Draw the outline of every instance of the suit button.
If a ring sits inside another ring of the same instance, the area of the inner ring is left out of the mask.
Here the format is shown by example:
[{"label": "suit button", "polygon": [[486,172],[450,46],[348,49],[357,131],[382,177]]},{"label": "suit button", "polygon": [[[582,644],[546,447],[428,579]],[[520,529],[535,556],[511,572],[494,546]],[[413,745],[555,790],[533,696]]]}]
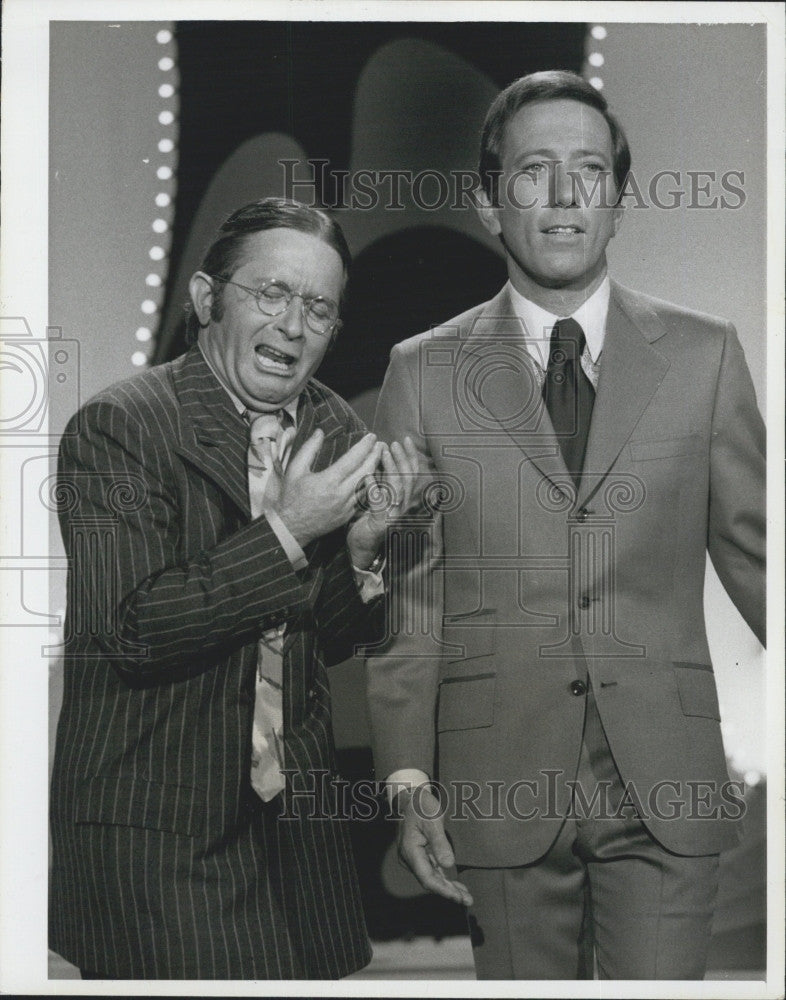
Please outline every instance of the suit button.
[{"label": "suit button", "polygon": [[586,610],[590,605],[590,598],[586,595],[582,595],[579,600],[578,603],[579,608]]},{"label": "suit button", "polygon": [[577,696],[581,696],[587,693],[587,685],[582,681],[577,679],[571,682],[570,686],[570,690],[573,695]]},{"label": "suit button", "polygon": [[576,518],[580,523],[585,523],[589,516],[589,511],[583,506],[577,513]]}]

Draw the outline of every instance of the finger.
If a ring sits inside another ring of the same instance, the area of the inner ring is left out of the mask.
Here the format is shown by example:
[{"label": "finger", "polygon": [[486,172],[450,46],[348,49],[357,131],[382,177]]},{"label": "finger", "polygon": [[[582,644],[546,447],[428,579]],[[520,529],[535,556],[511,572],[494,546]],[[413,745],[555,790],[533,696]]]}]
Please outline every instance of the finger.
[{"label": "finger", "polygon": [[450,886],[453,892],[453,898],[462,905],[469,906],[473,905],[473,897],[465,885],[456,879],[449,877],[452,873],[439,865],[427,848],[426,852],[435,874],[436,879]]},{"label": "finger", "polygon": [[295,476],[311,470],[321,448],[324,437],[324,432],[318,428],[305,442],[293,457],[288,467],[288,473]]},{"label": "finger", "polygon": [[[387,486],[389,493],[391,505],[397,507],[401,506],[401,496],[403,483],[398,462],[391,448],[385,447],[382,453],[382,474],[379,481]],[[394,442],[393,448],[397,447]],[[388,490],[384,489],[387,495]]]},{"label": "finger", "polygon": [[359,467],[348,474],[345,479],[345,483],[353,493],[367,481],[367,485],[371,485],[375,481],[373,475],[379,463],[383,453],[384,445],[382,442],[376,442],[372,450]]},{"label": "finger", "polygon": [[411,437],[405,436],[403,446],[398,442],[394,442],[391,447],[397,461],[401,485],[401,491],[402,509],[407,510],[410,506],[416,489],[420,464],[419,456]]},{"label": "finger", "polygon": [[443,868],[451,868],[455,863],[455,857],[452,848],[441,823],[433,822],[423,822],[422,830],[428,841],[428,847],[436,863]]},{"label": "finger", "polygon": [[408,434],[404,439],[404,448],[411,462],[414,471],[418,470],[420,460],[418,451],[411,438]]},{"label": "finger", "polygon": [[359,469],[362,464],[366,461],[378,442],[375,434],[367,434],[343,455],[325,470],[340,481]]},{"label": "finger", "polygon": [[[384,445],[378,441],[363,464],[340,480],[335,479],[335,464],[325,471],[331,473],[331,487],[337,502],[342,510],[345,521],[358,514],[358,505],[363,511],[366,506],[364,499],[366,489],[374,486],[376,481],[373,473],[379,463],[381,452]],[[370,512],[366,510],[363,516],[370,516]]]},{"label": "finger", "polygon": [[282,463],[285,462],[289,454],[296,435],[296,429],[290,426],[284,429],[276,442],[277,457]]},{"label": "finger", "polygon": [[400,481],[406,474],[409,470],[409,463],[402,447],[397,441],[393,441],[389,449],[389,461],[385,471],[390,471],[391,475]]},{"label": "finger", "polygon": [[396,476],[397,492],[401,510],[405,511],[409,509],[416,482],[417,466],[417,456],[411,454],[398,442],[393,442],[391,449],[397,468]]},{"label": "finger", "polygon": [[422,845],[409,845],[402,845],[401,858],[404,863],[410,870],[424,889],[439,895],[454,902],[462,903],[465,897],[469,895],[466,891],[463,895],[459,888],[450,881],[439,868],[435,868],[431,860]]},{"label": "finger", "polygon": [[373,511],[374,520],[385,520],[389,517],[396,517],[408,506],[411,487],[409,468],[409,460],[398,442],[393,442],[389,449],[386,445],[382,453],[382,471],[377,477],[382,487],[386,503],[379,509]]}]

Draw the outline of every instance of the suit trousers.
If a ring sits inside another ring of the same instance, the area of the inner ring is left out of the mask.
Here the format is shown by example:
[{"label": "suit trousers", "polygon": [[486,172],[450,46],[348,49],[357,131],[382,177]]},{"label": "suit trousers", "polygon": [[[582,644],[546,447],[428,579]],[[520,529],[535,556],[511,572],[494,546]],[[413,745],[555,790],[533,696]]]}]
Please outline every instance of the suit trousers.
[{"label": "suit trousers", "polygon": [[[668,852],[650,835],[627,798],[589,688],[577,782],[584,796],[574,794],[573,806],[547,853],[534,863],[514,868],[459,868],[459,875],[475,898],[468,916],[478,979],[593,979],[593,961],[600,979],[702,979],[705,972],[718,879],[718,854],[688,858]],[[592,805],[593,793],[598,788],[608,791],[607,806]]]}]

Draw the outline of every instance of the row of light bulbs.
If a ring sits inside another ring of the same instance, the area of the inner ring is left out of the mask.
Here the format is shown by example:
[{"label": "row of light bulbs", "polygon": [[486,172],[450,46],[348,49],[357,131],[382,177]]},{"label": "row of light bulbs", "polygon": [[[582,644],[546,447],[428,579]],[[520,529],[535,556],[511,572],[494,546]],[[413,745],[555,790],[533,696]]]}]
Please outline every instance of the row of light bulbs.
[{"label": "row of light bulbs", "polygon": [[[152,324],[160,307],[152,297],[146,297],[142,302],[140,308],[145,317],[149,317],[148,322]],[[166,260],[167,251],[162,241],[153,244],[148,251],[149,260],[157,263]],[[173,126],[176,116],[170,108],[164,107],[157,115],[158,124],[165,127]],[[141,343],[150,343],[153,338],[153,326],[144,324],[137,329],[135,335],[137,341]],[[162,288],[164,280],[158,271],[152,271],[145,277],[145,283],[151,291]],[[161,215],[157,215],[152,222],[152,229],[155,234],[162,236],[169,231],[169,222]],[[158,86],[158,95],[163,101],[167,101],[175,95],[175,86],[167,80]],[[168,54],[162,56],[157,63],[158,69],[161,73],[170,74],[175,67],[175,60]],[[157,208],[166,209],[171,206],[172,196],[167,190],[158,191],[154,200]],[[175,143],[172,138],[164,136],[157,143],[158,152],[165,155],[174,152]],[[164,182],[171,181],[173,177],[173,168],[167,164],[161,164],[156,171],[157,179]],[[173,35],[169,29],[160,29],[156,35],[156,42],[162,46],[168,46],[172,43]],[[144,350],[137,350],[132,354],[131,361],[134,366],[141,367],[147,364],[149,356]]]},{"label": "row of light bulbs", "polygon": [[[604,83],[603,78],[599,74],[601,68],[605,64],[605,59],[603,55],[600,51],[590,51],[587,57],[587,62],[595,74],[589,77],[589,83],[598,90],[603,89]],[[593,41],[600,42],[604,40],[607,36],[607,31],[605,27],[601,25],[593,25],[590,30],[590,36]]]}]

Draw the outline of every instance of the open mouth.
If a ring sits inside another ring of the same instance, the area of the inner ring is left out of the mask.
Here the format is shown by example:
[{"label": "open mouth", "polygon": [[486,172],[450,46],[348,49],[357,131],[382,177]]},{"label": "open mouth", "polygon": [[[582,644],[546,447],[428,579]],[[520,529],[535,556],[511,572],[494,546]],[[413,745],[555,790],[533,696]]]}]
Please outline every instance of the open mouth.
[{"label": "open mouth", "polygon": [[258,364],[263,370],[279,374],[290,374],[297,362],[298,358],[292,355],[264,344],[260,344],[255,347],[255,351]]},{"label": "open mouth", "polygon": [[542,230],[543,233],[550,235],[556,235],[573,236],[583,234],[583,230],[577,226],[573,225],[555,225]]}]

